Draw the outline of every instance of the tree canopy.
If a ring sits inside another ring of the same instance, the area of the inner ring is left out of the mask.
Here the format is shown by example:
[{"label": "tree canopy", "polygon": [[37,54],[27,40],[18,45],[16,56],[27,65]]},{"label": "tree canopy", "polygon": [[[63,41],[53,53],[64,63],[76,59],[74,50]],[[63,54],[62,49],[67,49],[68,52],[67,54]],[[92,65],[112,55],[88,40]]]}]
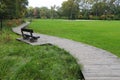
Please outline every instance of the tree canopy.
[{"label": "tree canopy", "polygon": [[[48,7],[32,8],[32,13],[31,15],[33,15],[33,17],[38,18],[53,18],[51,19],[55,18],[76,19],[100,19],[105,20],[105,19],[109,20],[113,19],[118,20],[120,19],[120,0],[68,0],[63,2],[61,7],[55,6],[54,5],[50,7],[52,8],[50,9],[46,8]],[[31,10],[30,12],[28,7],[28,13],[27,16],[29,16],[29,15],[31,12]],[[35,17],[38,16],[40,17]],[[36,12],[36,16],[35,14]]]},{"label": "tree canopy", "polygon": [[28,4],[28,0],[11,0],[13,1],[5,0],[0,0],[0,4],[1,8],[0,6],[0,12],[3,17],[6,18],[10,19],[11,18],[19,18],[23,16],[24,16],[25,12],[27,8],[26,7]]},{"label": "tree canopy", "polygon": [[77,16],[79,12],[79,5],[77,1],[75,0],[69,0],[64,2],[63,1],[62,7],[63,15],[68,17],[69,19],[73,19],[77,18]]}]

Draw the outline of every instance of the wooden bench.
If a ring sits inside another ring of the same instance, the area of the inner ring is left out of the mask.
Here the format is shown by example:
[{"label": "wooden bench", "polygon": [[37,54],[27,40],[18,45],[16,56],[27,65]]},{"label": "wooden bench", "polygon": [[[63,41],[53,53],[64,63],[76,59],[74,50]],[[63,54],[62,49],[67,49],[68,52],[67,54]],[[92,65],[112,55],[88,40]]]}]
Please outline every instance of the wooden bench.
[{"label": "wooden bench", "polygon": [[21,30],[22,36],[24,40],[29,40],[31,42],[36,42],[38,38],[41,38],[38,36],[33,36],[33,31],[34,30],[30,29],[21,28]]}]

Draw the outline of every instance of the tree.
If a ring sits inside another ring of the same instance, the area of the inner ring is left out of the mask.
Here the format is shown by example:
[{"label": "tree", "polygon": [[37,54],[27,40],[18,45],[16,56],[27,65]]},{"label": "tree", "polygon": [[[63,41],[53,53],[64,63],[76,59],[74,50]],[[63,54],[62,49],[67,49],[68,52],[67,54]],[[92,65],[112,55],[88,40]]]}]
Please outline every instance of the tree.
[{"label": "tree", "polygon": [[8,19],[17,18],[23,17],[26,11],[26,7],[28,4],[28,0],[11,0],[13,1],[5,0],[0,0],[0,19],[1,29],[2,27],[2,22],[4,18]]},{"label": "tree", "polygon": [[4,2],[1,0],[0,3],[0,21],[1,31],[2,29],[2,25],[3,27],[2,22],[3,18],[3,14],[5,11],[4,10],[6,6]]},{"label": "tree", "polygon": [[23,17],[25,15],[27,7],[26,9],[26,7],[28,4],[28,0],[16,0],[16,13],[15,11],[16,15],[16,18]]},{"label": "tree", "polygon": [[40,10],[40,17],[44,19],[49,18],[50,18],[50,10],[46,7],[41,7]]},{"label": "tree", "polygon": [[51,7],[51,18],[52,20],[55,16],[55,11],[56,5],[52,6]]},{"label": "tree", "polygon": [[100,16],[104,14],[105,14],[105,13],[107,9],[108,8],[106,3],[104,2],[100,2],[95,4],[92,6],[92,12],[98,16]]},{"label": "tree", "polygon": [[117,0],[114,2],[115,8],[116,19],[120,19],[120,0]]},{"label": "tree", "polygon": [[33,16],[34,8],[30,6],[30,7],[27,8],[27,12],[26,17],[32,18]]},{"label": "tree", "polygon": [[67,0],[69,1],[65,1],[62,3],[62,7],[63,15],[69,18],[69,19],[73,19],[77,18],[79,11],[79,5],[76,0]]},{"label": "tree", "polygon": [[56,10],[57,18],[62,18],[62,8],[58,6],[57,5]]},{"label": "tree", "polygon": [[50,16],[52,17],[50,17],[51,19],[60,18],[60,11],[59,13],[60,7],[55,5],[53,6],[51,6],[50,12],[51,12]]},{"label": "tree", "polygon": [[4,12],[5,17],[9,19],[14,18],[18,18],[23,17],[26,11],[26,7],[28,4],[28,0],[13,0],[11,1],[7,0],[3,0],[3,1],[6,6],[5,10],[4,8],[5,12],[5,14]]},{"label": "tree", "polygon": [[40,18],[40,10],[38,7],[34,8],[33,13],[33,14],[35,18]]}]

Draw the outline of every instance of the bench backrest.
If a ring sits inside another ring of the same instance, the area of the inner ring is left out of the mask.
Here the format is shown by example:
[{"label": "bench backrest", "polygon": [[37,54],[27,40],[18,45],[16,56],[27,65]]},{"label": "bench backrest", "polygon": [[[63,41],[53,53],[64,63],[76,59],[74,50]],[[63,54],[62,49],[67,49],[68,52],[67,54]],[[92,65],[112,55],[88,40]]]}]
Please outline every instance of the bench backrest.
[{"label": "bench backrest", "polygon": [[33,31],[34,30],[30,29],[21,28],[22,37],[24,34],[24,32],[29,32],[31,37],[32,36],[34,35],[32,35]]},{"label": "bench backrest", "polygon": [[22,28],[21,31],[29,32],[33,33],[33,30],[32,29],[28,29]]}]

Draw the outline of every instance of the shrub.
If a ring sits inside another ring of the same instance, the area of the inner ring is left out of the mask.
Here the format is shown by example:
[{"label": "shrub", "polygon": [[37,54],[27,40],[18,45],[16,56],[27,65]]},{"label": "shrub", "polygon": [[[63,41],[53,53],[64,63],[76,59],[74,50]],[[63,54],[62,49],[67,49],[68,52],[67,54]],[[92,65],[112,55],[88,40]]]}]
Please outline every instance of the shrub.
[{"label": "shrub", "polygon": [[25,22],[24,20],[20,19],[14,19],[7,21],[7,23],[6,23],[8,27],[11,27],[19,25]]},{"label": "shrub", "polygon": [[93,19],[94,16],[93,15],[89,15],[89,19]]},{"label": "shrub", "polygon": [[99,16],[93,16],[92,19],[95,20],[99,20]]},{"label": "shrub", "polygon": [[83,15],[79,15],[78,18],[79,19],[83,19]]},{"label": "shrub", "polygon": [[12,27],[13,26],[13,22],[12,21],[8,21],[7,24],[8,27]]},{"label": "shrub", "polygon": [[106,15],[101,15],[100,18],[101,20],[105,20],[106,19]]},{"label": "shrub", "polygon": [[120,20],[120,19],[119,15],[115,15],[113,19],[116,20]]}]

